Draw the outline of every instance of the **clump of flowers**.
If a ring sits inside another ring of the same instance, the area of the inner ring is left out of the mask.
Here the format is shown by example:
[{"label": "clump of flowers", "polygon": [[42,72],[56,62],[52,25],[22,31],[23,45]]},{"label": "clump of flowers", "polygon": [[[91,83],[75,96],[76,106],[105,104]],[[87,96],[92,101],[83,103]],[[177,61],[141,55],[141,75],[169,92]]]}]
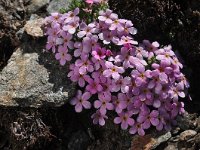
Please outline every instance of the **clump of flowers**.
[{"label": "clump of flowers", "polygon": [[137,31],[130,20],[122,19],[111,10],[107,8],[107,2],[104,0],[87,0],[82,5],[64,14],[56,13],[52,13],[46,20],[46,34],[48,38],[46,47],[47,51],[54,53],[56,58],[62,66],[69,62],[70,70],[68,76],[72,82],[76,82],[80,88],[77,92],[76,97],[72,99],[70,103],[75,106],[75,111],[80,112],[84,109],[91,109],[97,111],[91,116],[94,124],[105,125],[109,112],[115,113],[114,123],[120,125],[123,130],[128,129],[131,135],[137,133],[142,136],[145,135],[145,131],[153,126],[158,130],[170,130],[175,121],[176,117],[184,113],[184,103],[178,99],[185,97],[185,92],[189,85],[185,77],[181,72],[183,66],[179,61],[172,49],[170,45],[166,46],[162,46],[157,42],[152,43],[146,39],[140,44],[133,38]]}]

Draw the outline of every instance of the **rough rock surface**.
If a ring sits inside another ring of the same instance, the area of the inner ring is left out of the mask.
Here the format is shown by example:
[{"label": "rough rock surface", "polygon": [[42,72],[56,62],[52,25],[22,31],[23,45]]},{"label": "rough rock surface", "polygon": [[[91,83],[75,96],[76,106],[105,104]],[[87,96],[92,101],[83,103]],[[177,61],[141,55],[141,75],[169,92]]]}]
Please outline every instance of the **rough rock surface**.
[{"label": "rough rock surface", "polygon": [[35,12],[39,10],[41,8],[48,4],[50,1],[51,0],[31,0],[31,4],[27,7],[27,9],[30,14]]},{"label": "rough rock surface", "polygon": [[49,5],[48,4],[47,10],[49,14],[55,12],[59,12],[60,9],[65,8],[63,9],[68,9],[69,5],[70,4],[72,0],[52,0]]},{"label": "rough rock surface", "polygon": [[[44,22],[44,18],[42,18],[36,17],[36,18],[31,20],[31,19],[28,21],[26,23],[24,27],[24,29],[26,32],[28,34],[33,37],[43,37],[44,35],[44,31],[42,30],[42,26]],[[32,17],[34,17],[33,14]]]},{"label": "rough rock surface", "polygon": [[[43,53],[42,52],[44,45],[40,45],[34,42],[32,43],[30,42],[23,45],[16,50],[11,57],[9,61],[7,66],[4,68],[0,74],[0,105],[7,106],[33,107],[52,106],[57,107],[62,105],[68,101],[74,94],[74,85],[68,80],[66,75],[67,73],[67,68],[60,68],[59,64],[54,63],[53,59],[47,56],[51,54]],[[52,60],[52,62],[49,61]]]}]

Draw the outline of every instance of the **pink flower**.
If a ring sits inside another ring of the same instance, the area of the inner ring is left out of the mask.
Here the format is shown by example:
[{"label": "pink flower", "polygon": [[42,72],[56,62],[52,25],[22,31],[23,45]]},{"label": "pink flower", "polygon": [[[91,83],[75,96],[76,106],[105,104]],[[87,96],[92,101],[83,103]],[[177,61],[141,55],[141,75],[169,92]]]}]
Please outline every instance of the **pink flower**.
[{"label": "pink flower", "polygon": [[148,69],[147,71],[143,70],[139,71],[137,70],[133,70],[131,73],[132,76],[135,80],[135,82],[138,87],[147,83],[147,79],[150,78],[150,72]]},{"label": "pink flower", "polygon": [[94,2],[94,0],[85,0],[85,2],[89,4],[93,4]]},{"label": "pink flower", "polygon": [[122,47],[121,50],[121,54],[116,56],[115,59],[116,64],[118,62],[119,62],[123,63],[123,67],[126,69],[128,68],[132,68],[135,66],[131,63],[134,58],[134,56],[132,56],[134,52],[133,49],[127,49],[127,47]]},{"label": "pink flower", "polygon": [[93,123],[96,124],[100,124],[98,125],[104,126],[105,124],[105,119],[107,119],[109,118],[105,115],[107,114],[102,114],[99,109],[98,111],[97,109],[96,113],[95,113],[90,117],[93,119]]},{"label": "pink flower", "polygon": [[128,93],[129,92],[129,88],[131,83],[131,78],[129,77],[123,77],[125,78],[121,77],[120,79],[116,80],[112,80],[112,88],[113,86],[112,90],[113,92],[117,92],[121,90],[122,93]]},{"label": "pink flower", "polygon": [[105,11],[100,11],[99,14],[100,16],[98,18],[99,20],[105,22],[107,24],[111,24],[113,21],[114,20],[118,18],[118,15],[111,12],[113,11],[108,9],[104,12]]},{"label": "pink flower", "polygon": [[103,94],[98,94],[98,96],[99,100],[96,100],[94,103],[94,107],[98,109],[100,108],[100,113],[102,114],[106,114],[107,110],[113,110],[113,108],[114,108],[112,103],[111,102],[111,97],[109,95]]},{"label": "pink flower", "polygon": [[103,88],[102,92],[100,93],[103,94],[111,96],[111,91],[112,87],[111,82],[112,82],[110,78],[105,78],[104,76],[100,76],[101,81],[102,83],[101,84]]},{"label": "pink flower", "polygon": [[82,94],[82,91],[78,90],[76,97],[71,100],[70,103],[73,105],[75,105],[75,111],[77,112],[81,112],[83,108],[88,109],[92,108],[91,107],[91,103],[88,101],[91,96],[92,95],[88,92],[86,92]]},{"label": "pink flower", "polygon": [[74,43],[70,40],[72,39],[72,35],[63,31],[63,32],[60,33],[60,34],[62,38],[58,38],[56,41],[56,43],[60,45],[61,44],[65,45],[63,46],[65,47],[69,47],[67,48],[73,49],[74,47]]},{"label": "pink flower", "polygon": [[179,113],[180,115],[185,113],[184,104],[183,102],[174,102],[172,105],[172,109],[171,114],[172,118],[175,118]]},{"label": "pink flower", "polygon": [[56,39],[54,37],[50,36],[48,36],[46,48],[48,50],[52,49],[52,52],[55,53],[56,51]]},{"label": "pink flower", "polygon": [[79,14],[79,8],[77,8],[73,11],[69,11],[66,16],[65,18],[66,18],[64,22],[64,23],[68,23],[73,22],[79,20],[79,17],[76,16]]},{"label": "pink flower", "polygon": [[85,36],[90,36],[98,31],[96,30],[95,25],[94,23],[89,23],[91,24],[85,25],[87,24],[83,22],[83,23],[80,24],[80,30],[82,30],[78,32],[77,35],[80,39],[81,38]]},{"label": "pink flower", "polygon": [[114,105],[115,110],[117,113],[121,113],[122,111],[123,110],[127,107],[126,102],[124,99],[124,96],[123,98],[122,93],[118,93],[118,94],[117,98],[116,96],[112,96],[112,100]]},{"label": "pink flower", "polygon": [[89,60],[87,55],[85,55],[83,56],[82,54],[81,59],[76,60],[75,64],[78,68],[79,66],[79,73],[82,74],[86,74],[88,70],[88,72],[93,72],[94,70],[94,68],[91,61]]},{"label": "pink flower", "polygon": [[184,93],[181,85],[179,84],[175,85],[177,86],[172,87],[170,91],[169,92],[170,96],[174,101],[178,101],[178,96],[181,96],[179,97],[184,98],[185,97],[185,93]]},{"label": "pink flower", "polygon": [[132,114],[129,112],[125,112],[127,113],[123,112],[119,114],[118,113],[119,117],[117,117],[114,119],[114,123],[119,124],[121,123],[121,128],[124,130],[128,128],[128,126],[132,126],[135,122],[133,118],[131,118]]},{"label": "pink flower", "polygon": [[107,68],[103,73],[103,75],[106,77],[110,77],[111,75],[113,79],[118,80],[120,78],[120,74],[123,73],[124,73],[125,69],[124,71],[124,68],[113,65],[113,63],[111,62],[106,61],[105,64]]},{"label": "pink flower", "polygon": [[134,41],[132,37],[126,36],[122,36],[121,40],[118,44],[118,45],[122,45],[130,43],[131,44],[136,45],[139,43],[136,41]]},{"label": "pink flower", "polygon": [[89,77],[91,76],[84,74],[83,75],[79,73],[79,67],[77,67],[73,64],[70,65],[70,70],[72,70],[68,73],[68,77],[70,77],[71,81],[76,82],[78,82],[78,84],[80,87],[84,87],[86,83],[84,82],[87,81],[91,78]]},{"label": "pink flower", "polygon": [[98,60],[103,59],[106,57],[106,49],[104,48],[102,48],[98,46],[97,46],[93,49],[92,54],[94,57],[94,58]]},{"label": "pink flower", "polygon": [[116,18],[118,19],[114,20],[112,24],[110,25],[109,30],[112,30],[110,31],[115,30],[117,29],[117,31],[122,32],[124,29],[122,24],[126,21],[124,19],[120,19]]},{"label": "pink flower", "polygon": [[98,42],[98,36],[96,35],[92,35],[88,37],[84,37],[83,40],[83,52],[86,53],[90,53],[92,49],[96,47],[97,46],[98,46],[97,40]]},{"label": "pink flower", "polygon": [[83,44],[80,42],[75,42],[74,45],[75,49],[76,48],[74,52],[74,57],[78,57],[82,55],[84,55],[83,48]]},{"label": "pink flower", "polygon": [[58,52],[55,56],[57,60],[60,60],[60,63],[62,66],[65,65],[66,61],[70,61],[72,58],[70,54],[68,54],[68,51],[67,47],[59,46],[58,51]]},{"label": "pink flower", "polygon": [[91,78],[86,82],[90,83],[86,86],[87,91],[88,91],[92,94],[96,94],[97,92],[101,92],[103,89],[103,87],[101,86],[99,78],[91,79]]},{"label": "pink flower", "polygon": [[69,32],[70,34],[74,34],[75,33],[77,28],[79,25],[79,18],[77,18],[67,24],[63,26],[63,30]]},{"label": "pink flower", "polygon": [[159,118],[158,120],[159,112],[155,110],[154,109],[151,113],[149,109],[148,108],[148,111],[142,112],[140,113],[137,119],[138,122],[143,123],[143,128],[146,129],[150,128],[151,124],[154,126],[157,126],[159,123]]},{"label": "pink flower", "polygon": [[145,134],[145,133],[142,123],[138,122],[136,123],[130,128],[129,133],[131,134],[135,134],[137,132],[140,136],[144,136]]}]

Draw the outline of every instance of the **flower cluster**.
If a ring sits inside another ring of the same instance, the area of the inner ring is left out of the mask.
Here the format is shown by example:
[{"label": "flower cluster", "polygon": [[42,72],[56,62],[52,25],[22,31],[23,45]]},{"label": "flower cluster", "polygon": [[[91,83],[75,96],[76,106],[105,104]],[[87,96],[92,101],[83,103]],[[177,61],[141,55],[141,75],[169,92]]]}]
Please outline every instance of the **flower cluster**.
[{"label": "flower cluster", "polygon": [[[51,51],[55,54],[55,58],[60,61],[60,65],[64,65],[70,61],[70,71],[68,75],[71,81],[76,82],[80,87],[75,98],[71,99],[71,104],[75,106],[75,111],[80,112],[84,109],[92,109],[97,111],[91,116],[94,124],[105,125],[108,112],[113,112],[117,115],[114,120],[114,124],[120,124],[122,129],[128,129],[131,134],[137,133],[142,136],[144,135],[146,130],[153,126],[159,131],[163,129],[170,130],[172,124],[175,123],[176,116],[184,113],[184,103],[178,100],[185,97],[185,91],[189,86],[185,76],[180,72],[183,66],[179,61],[173,51],[171,46],[160,47],[158,42],[151,43],[146,39],[140,44],[132,38],[137,32],[131,21],[125,19],[121,19],[109,9],[99,11],[98,15],[94,21],[87,23],[87,18],[83,18],[79,17],[81,9],[77,8],[75,10],[62,14],[58,13],[54,13],[50,16],[46,18],[46,32],[48,39],[46,47],[47,51]],[[100,5],[104,1],[92,0],[85,0],[90,5]]]}]

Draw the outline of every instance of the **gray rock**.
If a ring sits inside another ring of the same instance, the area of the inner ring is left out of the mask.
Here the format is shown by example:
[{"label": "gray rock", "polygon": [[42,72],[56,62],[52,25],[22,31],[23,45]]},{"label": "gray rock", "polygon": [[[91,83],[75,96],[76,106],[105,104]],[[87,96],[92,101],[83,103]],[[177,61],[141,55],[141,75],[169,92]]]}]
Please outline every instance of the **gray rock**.
[{"label": "gray rock", "polygon": [[187,130],[183,132],[180,134],[180,140],[182,141],[186,141],[193,137],[197,134],[197,132],[193,130]]},{"label": "gray rock", "polygon": [[37,18],[39,19],[35,19],[27,21],[24,27],[24,31],[25,30],[27,34],[31,35],[33,37],[43,37],[44,35],[44,31],[43,33],[42,27],[44,20],[43,18]]},{"label": "gray rock", "polygon": [[195,128],[195,123],[194,125],[195,122],[194,117],[195,119],[195,115],[191,114],[188,114],[187,112],[182,116],[178,116],[176,120],[177,120],[177,124],[179,128],[180,126],[180,129],[185,130],[187,130],[191,128]]},{"label": "gray rock", "polygon": [[137,135],[133,137],[132,142],[131,150],[138,149],[151,150],[155,149],[160,145],[165,142],[166,142],[172,137],[171,132],[160,132],[154,131],[149,134],[144,135],[146,136],[141,136]]},{"label": "gray rock", "polygon": [[[54,12],[59,12],[60,10],[60,9],[64,8],[65,9],[69,9],[70,3],[73,1],[71,0],[52,0],[47,8],[47,12],[50,14]],[[81,1],[83,0],[78,0]]]},{"label": "gray rock", "polygon": [[55,12],[60,12],[58,11],[62,8],[68,9],[70,4],[72,0],[52,0],[47,8],[47,10],[49,14]]},{"label": "gray rock", "polygon": [[27,7],[27,10],[30,14],[36,12],[41,8],[48,4],[50,1],[51,0],[31,0],[31,4]]},{"label": "gray rock", "polygon": [[170,145],[172,144],[168,145],[165,149],[164,147],[164,150],[178,150],[178,148],[174,145]]},{"label": "gray rock", "polygon": [[155,143],[152,147],[152,149],[154,149],[160,145],[162,143],[167,141],[172,137],[171,132],[166,132],[168,133],[163,134],[156,138],[155,139],[156,142]]},{"label": "gray rock", "polygon": [[43,53],[44,44],[38,41],[28,39],[26,40],[30,42],[24,44],[15,51],[11,57],[9,61],[7,66],[0,73],[0,106],[8,106],[31,107],[39,107],[46,106],[57,107],[62,105],[68,101],[68,100],[74,96],[75,92],[75,85],[68,80],[67,75],[68,70],[67,65],[65,67],[61,67],[55,59],[54,56],[49,53]]}]

